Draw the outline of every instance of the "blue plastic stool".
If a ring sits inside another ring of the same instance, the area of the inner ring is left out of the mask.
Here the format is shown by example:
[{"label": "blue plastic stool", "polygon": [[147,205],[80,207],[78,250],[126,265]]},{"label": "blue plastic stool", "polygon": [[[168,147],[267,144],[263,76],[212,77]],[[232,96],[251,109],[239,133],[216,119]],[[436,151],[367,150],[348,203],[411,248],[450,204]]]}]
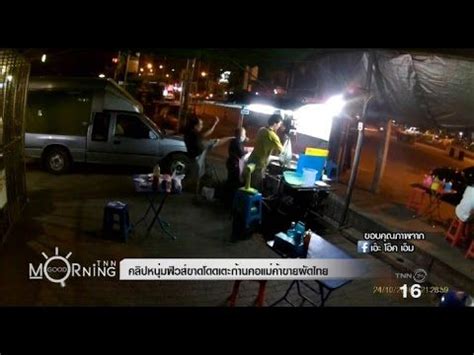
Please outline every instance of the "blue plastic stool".
[{"label": "blue plastic stool", "polygon": [[130,222],[129,216],[128,205],[119,201],[113,201],[107,203],[104,209],[103,224],[103,230],[105,234],[109,235],[113,235],[116,230],[113,226],[118,225],[119,229],[118,232],[121,238],[121,240],[125,242],[128,241],[130,233],[132,229]]},{"label": "blue plastic stool", "polygon": [[243,217],[245,228],[249,228],[251,223],[256,222],[260,225],[262,218],[262,193],[251,193],[240,190],[238,190],[235,195],[233,205],[233,211]]}]

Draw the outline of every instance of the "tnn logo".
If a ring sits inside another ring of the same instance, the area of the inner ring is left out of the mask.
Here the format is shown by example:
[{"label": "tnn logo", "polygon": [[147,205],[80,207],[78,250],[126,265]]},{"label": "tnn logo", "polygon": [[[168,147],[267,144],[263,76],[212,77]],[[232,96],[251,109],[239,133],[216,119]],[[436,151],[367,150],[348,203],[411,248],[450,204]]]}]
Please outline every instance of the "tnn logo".
[{"label": "tnn logo", "polygon": [[411,279],[413,278],[413,274],[411,273],[395,273],[397,279]]},{"label": "tnn logo", "polygon": [[420,268],[415,270],[411,273],[395,273],[397,279],[411,279],[415,282],[417,283],[421,283],[425,282],[428,278],[428,274],[426,270]]}]

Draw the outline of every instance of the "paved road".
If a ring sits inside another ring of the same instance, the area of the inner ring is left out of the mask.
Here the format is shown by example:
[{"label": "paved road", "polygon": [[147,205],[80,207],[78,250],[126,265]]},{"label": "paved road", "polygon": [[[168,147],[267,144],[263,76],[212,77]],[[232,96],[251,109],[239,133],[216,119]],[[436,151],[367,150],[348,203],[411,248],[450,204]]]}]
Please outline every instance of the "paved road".
[{"label": "paved road", "polygon": [[[424,174],[437,167],[450,167],[463,169],[469,166],[474,166],[474,160],[466,158],[462,161],[451,158],[446,151],[420,143],[412,144],[398,141],[392,136],[390,144],[385,172],[382,180],[380,193],[392,201],[402,203],[406,201],[410,190],[409,185],[414,182],[421,182]],[[356,186],[366,189],[370,188],[372,182],[375,165],[375,159],[378,147],[382,145],[382,133],[369,132],[364,141],[359,173]],[[348,181],[349,172],[344,175],[343,181]]]}]

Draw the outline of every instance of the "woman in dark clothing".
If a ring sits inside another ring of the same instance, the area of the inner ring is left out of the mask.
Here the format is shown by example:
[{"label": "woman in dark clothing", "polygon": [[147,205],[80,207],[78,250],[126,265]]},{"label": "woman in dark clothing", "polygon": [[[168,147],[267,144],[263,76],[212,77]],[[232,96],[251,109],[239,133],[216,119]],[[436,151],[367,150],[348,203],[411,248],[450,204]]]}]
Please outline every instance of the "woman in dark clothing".
[{"label": "woman in dark clothing", "polygon": [[228,153],[229,155],[226,164],[228,175],[227,181],[229,188],[233,191],[240,187],[242,184],[240,179],[241,175],[242,160],[246,152],[243,144],[246,140],[246,132],[244,128],[242,127],[235,130],[235,137],[231,141],[229,145]]}]

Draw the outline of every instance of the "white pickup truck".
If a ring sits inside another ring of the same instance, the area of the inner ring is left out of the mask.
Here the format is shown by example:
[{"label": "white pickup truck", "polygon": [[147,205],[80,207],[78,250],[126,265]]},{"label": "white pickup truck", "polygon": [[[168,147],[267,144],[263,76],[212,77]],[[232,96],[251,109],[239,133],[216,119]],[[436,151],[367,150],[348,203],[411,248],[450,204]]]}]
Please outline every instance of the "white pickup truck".
[{"label": "white pickup truck", "polygon": [[165,169],[178,162],[185,167],[189,164],[186,147],[182,137],[165,134],[147,117],[143,114],[141,105],[113,81],[95,78],[31,78],[29,86],[26,120],[25,150],[28,157],[42,159],[48,171],[55,174],[65,173],[73,162],[82,162],[104,164],[134,165],[152,167],[159,163]]}]

